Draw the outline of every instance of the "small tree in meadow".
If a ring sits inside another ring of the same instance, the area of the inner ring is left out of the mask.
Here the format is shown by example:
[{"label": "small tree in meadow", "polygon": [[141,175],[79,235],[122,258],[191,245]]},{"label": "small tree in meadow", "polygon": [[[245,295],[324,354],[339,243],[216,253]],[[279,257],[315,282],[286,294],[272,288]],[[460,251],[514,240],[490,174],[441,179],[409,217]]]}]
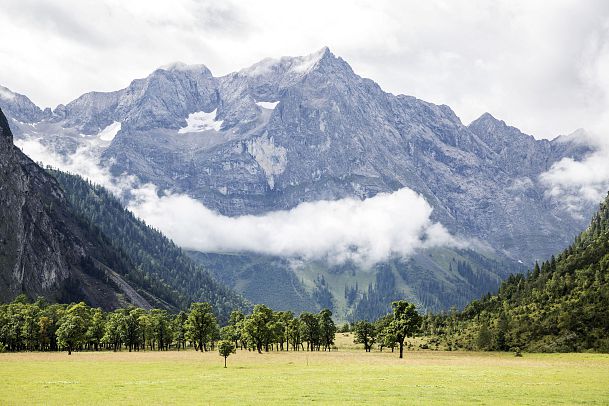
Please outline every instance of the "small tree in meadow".
[{"label": "small tree in meadow", "polygon": [[403,354],[404,340],[408,337],[413,336],[415,332],[417,332],[423,320],[416,310],[415,305],[404,301],[396,301],[392,303],[393,314],[393,319],[388,327],[388,333],[394,335],[399,347],[400,353],[398,358],[403,358]]},{"label": "small tree in meadow", "polygon": [[366,320],[362,320],[355,323],[354,328],[354,332],[355,336],[354,343],[358,344],[359,343],[363,344],[366,352],[370,352],[373,345],[377,338],[377,332],[374,324]]},{"label": "small tree in meadow", "polygon": [[218,347],[220,356],[224,357],[224,365],[225,369],[227,366],[226,364],[228,356],[232,355],[231,354],[236,352],[235,346],[233,342],[227,340],[223,340],[219,342]]}]

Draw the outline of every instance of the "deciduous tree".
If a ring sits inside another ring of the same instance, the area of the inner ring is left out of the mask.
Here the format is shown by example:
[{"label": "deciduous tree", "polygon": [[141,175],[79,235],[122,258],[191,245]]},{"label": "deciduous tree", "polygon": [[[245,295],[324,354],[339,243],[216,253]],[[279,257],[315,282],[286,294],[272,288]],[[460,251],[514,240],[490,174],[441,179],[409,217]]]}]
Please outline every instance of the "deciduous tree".
[{"label": "deciduous tree", "polygon": [[228,356],[235,352],[236,350],[234,345],[231,341],[225,340],[223,340],[219,342],[218,347],[220,356],[224,357],[224,368],[228,367],[227,366],[226,364]]},{"label": "deciduous tree", "polygon": [[418,330],[421,324],[422,319],[416,309],[415,305],[404,301],[392,301],[393,319],[388,327],[389,333],[395,335],[395,339],[399,346],[400,353],[398,357],[403,358],[403,352],[404,340],[408,337],[413,336]]}]

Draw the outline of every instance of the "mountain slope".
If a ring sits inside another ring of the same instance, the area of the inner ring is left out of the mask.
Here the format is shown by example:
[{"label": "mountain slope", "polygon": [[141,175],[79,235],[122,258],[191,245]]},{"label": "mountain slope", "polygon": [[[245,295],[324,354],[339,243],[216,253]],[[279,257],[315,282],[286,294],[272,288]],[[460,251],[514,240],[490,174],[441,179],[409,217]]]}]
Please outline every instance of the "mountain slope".
[{"label": "mountain slope", "polygon": [[[481,348],[507,350],[513,347],[525,348],[532,351],[578,351],[593,350],[609,352],[609,246],[609,195],[603,203],[587,229],[576,238],[574,243],[563,252],[538,266],[527,276],[517,275],[511,276],[501,286],[498,293],[473,302],[465,308],[461,316],[464,320],[465,330],[464,337],[478,338],[478,343]],[[487,340],[480,340],[481,330],[487,331]]]},{"label": "mountain slope", "polygon": [[74,213],[57,181],[13,146],[11,132],[5,116],[0,109],[0,223],[0,299],[9,301],[22,292],[31,297],[43,296],[53,301],[67,302],[75,300],[85,300],[92,305],[107,308],[114,308],[130,303],[149,308],[152,304],[140,295],[120,276],[128,271],[131,265],[126,257],[112,248],[107,240]]},{"label": "mountain slope", "polygon": [[197,266],[163,235],[149,228],[122,207],[120,203],[101,187],[96,187],[76,176],[52,170],[52,176],[34,163],[12,144],[12,134],[5,116],[0,112],[0,183],[2,191],[0,205],[0,300],[10,300],[22,292],[31,297],[43,296],[52,301],[65,302],[84,300],[92,305],[110,309],[132,304],[146,308],[154,306],[171,309],[184,308],[193,300],[209,301],[221,318],[226,318],[232,309],[246,306],[241,298],[212,279],[209,274]]},{"label": "mountain slope", "polygon": [[147,289],[154,288],[161,292],[164,299],[174,301],[177,307],[186,308],[194,301],[204,301],[210,303],[222,319],[227,318],[233,309],[247,307],[245,301],[232,291],[214,280],[207,271],[197,265],[172,242],[159,232],[149,227],[124,208],[120,201],[102,187],[94,185],[78,176],[53,170],[49,172],[56,178],[64,191],[67,199],[81,217],[96,225],[100,232],[107,236],[112,246],[125,252],[135,266],[135,271],[129,274],[129,279]]},{"label": "mountain slope", "polygon": [[37,122],[45,118],[50,111],[45,113],[28,98],[26,96],[13,92],[6,87],[0,86],[0,106],[5,114],[20,122],[27,123],[32,123]]},{"label": "mountain slope", "polygon": [[501,281],[512,273],[522,272],[527,268],[509,261],[481,255],[471,250],[442,248],[423,250],[407,260],[392,259],[367,269],[352,263],[330,266],[324,261],[290,260],[278,257],[250,254],[218,254],[189,252],[190,256],[212,272],[217,279],[241,293],[254,303],[263,303],[282,309],[289,309],[293,311],[331,309],[337,318],[344,321],[364,319],[372,320],[389,312],[391,301],[406,298],[423,309],[437,311],[455,306],[461,308],[475,298],[490,292],[495,292]]}]

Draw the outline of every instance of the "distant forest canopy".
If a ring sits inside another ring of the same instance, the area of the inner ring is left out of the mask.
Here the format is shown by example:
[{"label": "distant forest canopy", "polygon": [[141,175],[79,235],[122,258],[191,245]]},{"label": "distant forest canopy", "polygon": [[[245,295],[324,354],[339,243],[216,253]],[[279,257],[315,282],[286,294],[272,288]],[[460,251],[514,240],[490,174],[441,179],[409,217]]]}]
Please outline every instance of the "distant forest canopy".
[{"label": "distant forest canopy", "polygon": [[[119,200],[103,187],[75,175],[47,167],[47,172],[57,179],[68,201],[80,218],[106,240],[134,266],[126,274],[121,274],[152,306],[172,311],[184,310],[193,302],[210,302],[222,322],[226,321],[231,311],[236,308],[247,310],[251,305],[243,298],[228,287],[233,285],[225,276],[233,274],[239,263],[231,262],[240,257],[227,257],[202,265],[191,257],[160,232],[134,216]],[[468,303],[461,292],[469,292],[468,297],[479,297],[487,292],[496,290],[501,278],[522,270],[508,263],[492,260],[468,250],[459,250],[448,267],[449,278],[436,277],[431,280],[419,276],[426,271],[412,264],[406,267],[393,260],[378,266],[375,279],[367,288],[344,285],[345,301],[350,310],[345,314],[338,315],[341,320],[377,319],[388,312],[392,301],[404,298],[403,286],[398,286],[397,278],[402,280],[418,292],[419,300],[408,299],[433,309],[441,305],[436,298],[442,298],[444,304],[453,303],[460,307]],[[273,307],[290,309],[297,312],[303,310],[316,311],[324,307],[337,313],[336,300],[322,276],[316,280],[316,286],[311,294],[290,278],[284,263],[261,258],[254,261],[257,265],[246,270],[253,282],[249,284],[249,293],[262,285],[263,294],[257,294],[254,303],[264,303]],[[292,296],[312,299],[303,303],[276,299],[283,297],[288,285],[301,287]],[[276,284],[274,300],[269,296],[268,284],[264,283],[270,277]],[[213,267],[215,275],[207,271]]]}]

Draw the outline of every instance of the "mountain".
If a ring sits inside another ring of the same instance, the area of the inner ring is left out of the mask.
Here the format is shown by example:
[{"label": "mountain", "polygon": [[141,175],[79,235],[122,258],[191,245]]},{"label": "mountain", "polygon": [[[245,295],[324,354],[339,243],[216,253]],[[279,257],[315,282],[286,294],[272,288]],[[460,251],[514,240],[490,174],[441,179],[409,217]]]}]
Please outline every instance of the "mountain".
[{"label": "mountain", "polygon": [[77,300],[85,300],[95,306],[113,308],[129,303],[149,308],[151,304],[129,285],[120,274],[127,271],[130,265],[125,257],[111,248],[107,240],[100,236],[74,213],[57,181],[13,146],[12,134],[4,114],[0,110],[0,183],[2,191],[0,195],[0,239],[2,247],[0,254],[0,269],[1,273],[0,296],[3,300],[11,300],[22,292],[31,297],[43,296],[54,301],[67,302]]},{"label": "mountain", "polygon": [[186,308],[193,302],[202,301],[209,302],[222,320],[227,320],[232,310],[249,306],[244,299],[213,278],[210,273],[192,260],[178,247],[164,235],[148,226],[123,207],[120,201],[101,186],[94,185],[78,176],[55,170],[49,172],[55,177],[64,191],[67,200],[81,218],[94,225],[109,241],[113,248],[124,252],[135,266],[127,274],[128,279],[147,290],[153,290],[162,298],[177,308]]},{"label": "mountain", "polygon": [[[465,255],[454,250],[437,260],[424,252],[396,267],[390,266],[396,279],[399,273],[419,275],[417,280],[398,281],[399,291],[438,309],[463,304],[475,297],[475,277],[464,290],[446,274],[461,279],[454,271],[459,260],[477,269],[487,268],[489,261],[506,265],[504,272],[491,271],[496,280],[519,267],[563,249],[585,225],[585,217],[593,214],[594,206],[584,204],[581,217],[573,216],[561,202],[548,197],[539,176],[563,158],[583,159],[593,148],[576,139],[536,140],[486,113],[466,127],[448,106],[429,103],[413,97],[386,93],[374,81],[357,76],[346,61],[324,48],[308,56],[264,60],[238,72],[215,78],[203,64],[190,66],[178,63],[157,69],[146,78],[133,81],[127,88],[108,93],[92,92],[58,108],[37,123],[16,123],[20,140],[34,139],[62,155],[72,154],[85,145],[116,176],[128,174],[174,192],[187,194],[220,214],[235,216],[295,208],[299,203],[353,197],[362,199],[407,187],[422,195],[433,208],[432,220],[441,223],[454,235],[487,244],[487,250]],[[298,287],[279,301],[290,303],[304,290],[312,297],[318,289],[317,279],[331,280],[332,266],[311,263],[295,267],[291,258],[266,259],[294,275],[280,282],[269,276],[263,284],[247,276],[260,259],[250,253],[217,254],[197,256],[205,265],[221,279],[239,281],[233,287],[244,293],[251,286],[268,287],[268,293],[276,292],[287,279],[300,281]],[[378,269],[358,269],[358,279],[374,288]],[[327,282],[336,303],[342,292],[353,281]],[[436,286],[434,298],[429,298],[429,284]],[[245,255],[237,262],[232,254]]]},{"label": "mountain", "polygon": [[455,330],[461,332],[451,339],[474,348],[508,350],[515,347],[536,352],[609,351],[609,257],[609,195],[601,204],[589,227],[564,251],[541,264],[536,264],[532,272],[527,275],[513,275],[502,284],[497,294],[487,296],[468,305],[459,316],[461,327]]},{"label": "mountain", "polygon": [[45,113],[28,98],[26,96],[16,93],[5,87],[0,86],[0,107],[3,109],[4,113],[16,120],[23,123],[32,123],[37,122],[45,118]]},{"label": "mountain", "polygon": [[[487,114],[465,127],[449,107],[433,105],[413,97],[386,93],[373,81],[359,77],[343,59],[324,49],[305,57],[268,59],[243,70],[216,79],[204,65],[175,64],[155,70],[149,77],[133,81],[127,88],[111,93],[92,92],[54,110],[51,118],[42,120],[35,130],[20,125],[25,136],[58,137],[88,139],[115,125],[115,136],[100,152],[102,161],[110,165],[115,174],[129,173],[163,188],[189,194],[220,213],[233,216],[293,208],[300,202],[354,196],[364,198],[408,187],[423,195],[434,208],[433,217],[455,233],[480,238],[510,257],[529,263],[569,244],[569,239],[585,226],[580,219],[573,219],[562,206],[545,198],[537,177],[564,156],[581,159],[591,148],[576,142],[537,140]],[[63,150],[74,150],[55,142]],[[559,238],[545,238],[551,234]]]},{"label": "mountain", "polygon": [[[197,266],[166,238],[136,219],[102,188],[96,187],[75,176],[55,171],[50,174],[38,166],[13,145],[13,136],[6,118],[0,110],[0,214],[0,299],[6,302],[23,293],[32,298],[42,296],[52,301],[67,302],[84,300],[93,306],[111,309],[131,304],[146,308],[154,306],[170,309],[184,308],[193,300],[209,300],[221,316],[226,316],[233,308],[245,306],[241,298],[216,282],[204,270]],[[104,217],[105,221],[92,221]]]}]

